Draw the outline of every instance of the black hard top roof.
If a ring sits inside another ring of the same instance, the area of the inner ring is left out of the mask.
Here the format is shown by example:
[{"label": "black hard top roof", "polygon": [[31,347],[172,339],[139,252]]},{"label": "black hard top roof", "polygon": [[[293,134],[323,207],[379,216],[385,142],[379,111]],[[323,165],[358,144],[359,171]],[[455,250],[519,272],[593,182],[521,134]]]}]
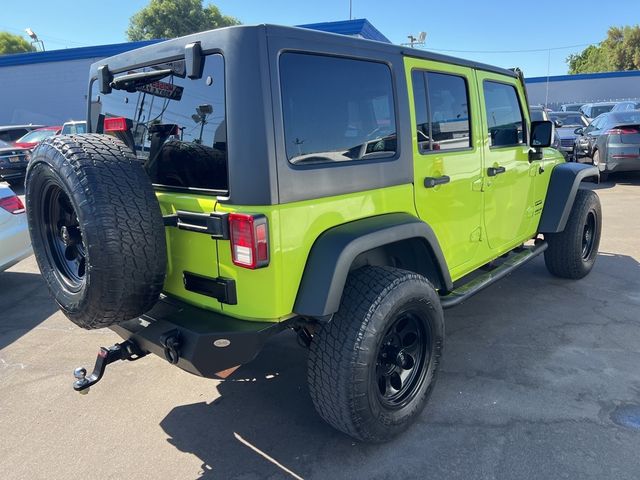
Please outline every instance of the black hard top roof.
[{"label": "black hard top roof", "polygon": [[316,41],[326,50],[327,44],[336,43],[344,47],[352,46],[356,50],[367,50],[383,52],[389,54],[396,54],[482,70],[512,77],[518,77],[514,71],[481,63],[418,49],[338,34],[331,33],[304,28],[263,24],[251,26],[236,26],[207,31],[165,41],[101,60],[91,65],[92,76],[99,65],[108,64],[111,70],[123,69],[134,64],[144,63],[132,55],[152,58],[160,51],[164,57],[170,57],[172,49],[175,55],[181,55],[185,45],[192,42],[199,41],[204,51],[218,48],[223,43],[227,43],[242,34],[253,34],[261,30],[269,37],[291,38],[293,48],[297,38],[308,42]]}]

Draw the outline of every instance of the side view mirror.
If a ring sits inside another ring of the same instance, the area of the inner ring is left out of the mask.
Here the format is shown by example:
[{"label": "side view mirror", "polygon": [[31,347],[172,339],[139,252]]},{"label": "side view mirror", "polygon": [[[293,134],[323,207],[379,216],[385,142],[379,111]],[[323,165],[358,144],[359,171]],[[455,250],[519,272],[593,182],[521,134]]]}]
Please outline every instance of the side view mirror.
[{"label": "side view mirror", "polygon": [[548,147],[552,145],[554,130],[554,124],[550,121],[533,121],[531,123],[530,146],[537,149]]},{"label": "side view mirror", "polygon": [[579,127],[574,130],[574,134],[579,135],[583,135],[584,131],[583,127]]},{"label": "side view mirror", "polygon": [[532,149],[529,153],[529,161],[531,162],[543,159],[543,155],[542,149],[551,146],[554,136],[554,123],[550,121],[531,121],[530,140],[530,145]]},{"label": "side view mirror", "polygon": [[554,120],[554,124],[556,128],[559,128],[563,126],[563,122],[560,120]]}]

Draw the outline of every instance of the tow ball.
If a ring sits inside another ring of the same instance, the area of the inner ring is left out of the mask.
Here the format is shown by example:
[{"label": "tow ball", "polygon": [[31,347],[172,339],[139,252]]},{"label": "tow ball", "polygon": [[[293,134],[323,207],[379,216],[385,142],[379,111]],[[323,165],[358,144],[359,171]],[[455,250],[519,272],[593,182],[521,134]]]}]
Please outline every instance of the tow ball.
[{"label": "tow ball", "polygon": [[148,352],[143,351],[133,340],[127,340],[126,341],[109,347],[101,347],[98,353],[93,371],[89,377],[86,376],[87,370],[81,367],[74,370],[74,376],[76,380],[73,385],[74,390],[82,394],[87,394],[91,386],[98,382],[104,375],[107,365],[119,360],[125,360],[132,361],[137,360],[145,356]]}]

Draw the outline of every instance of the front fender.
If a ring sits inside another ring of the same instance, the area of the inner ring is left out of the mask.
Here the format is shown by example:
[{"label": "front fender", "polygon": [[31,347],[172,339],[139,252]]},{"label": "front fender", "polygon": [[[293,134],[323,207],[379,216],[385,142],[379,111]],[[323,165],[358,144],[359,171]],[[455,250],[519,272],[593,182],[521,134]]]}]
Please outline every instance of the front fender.
[{"label": "front fender", "polygon": [[361,219],[331,228],[317,238],[309,254],[294,307],[294,313],[304,316],[315,317],[325,317],[334,313],[338,310],[344,286],[352,264],[358,255],[378,247],[409,239],[418,239],[425,242],[440,275],[439,282],[447,289],[451,289],[452,283],[445,259],[434,232],[426,223],[411,215],[404,213],[394,213]]},{"label": "front fender", "polygon": [[555,233],[563,231],[565,227],[581,182],[588,178],[594,178],[599,179],[599,172],[597,167],[590,165],[575,163],[564,163],[557,165],[553,169],[539,225],[538,232],[543,233]]}]

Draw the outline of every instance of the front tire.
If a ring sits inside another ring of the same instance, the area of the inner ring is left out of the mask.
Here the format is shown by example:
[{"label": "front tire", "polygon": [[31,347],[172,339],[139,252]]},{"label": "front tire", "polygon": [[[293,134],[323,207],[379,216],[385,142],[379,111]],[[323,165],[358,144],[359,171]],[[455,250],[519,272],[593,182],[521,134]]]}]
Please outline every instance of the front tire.
[{"label": "front tire", "polygon": [[594,266],[598,252],[602,227],[602,214],[600,202],[596,193],[590,190],[579,189],[576,196],[571,212],[564,231],[557,233],[545,234],[545,240],[549,243],[544,255],[546,266],[550,273],[561,278],[578,279],[585,277]]},{"label": "front tire", "polygon": [[308,368],[308,380],[310,393],[317,411],[330,425],[360,441],[371,442],[385,442],[405,430],[423,409],[434,386],[444,341],[444,327],[443,314],[438,295],[429,281],[420,275],[395,268],[367,266],[352,272],[347,280],[339,310],[330,322],[317,332],[311,344]]}]

